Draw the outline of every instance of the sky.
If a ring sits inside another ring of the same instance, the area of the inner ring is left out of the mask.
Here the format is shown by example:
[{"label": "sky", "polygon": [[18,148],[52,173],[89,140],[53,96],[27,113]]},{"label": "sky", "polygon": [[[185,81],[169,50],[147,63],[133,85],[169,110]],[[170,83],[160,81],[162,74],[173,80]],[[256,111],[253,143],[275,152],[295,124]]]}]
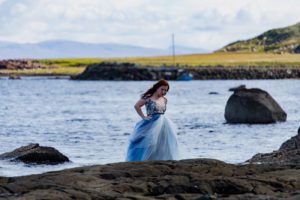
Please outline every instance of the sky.
[{"label": "sky", "polygon": [[0,0],[0,41],[23,43],[33,43],[50,40],[69,40],[93,43],[115,43],[135,45],[156,48],[169,48],[172,44],[172,33],[175,37],[175,45],[185,46],[209,50],[216,50],[234,41],[248,39],[274,28],[285,27],[300,22],[300,0],[294,0],[171,0],[49,0]]}]

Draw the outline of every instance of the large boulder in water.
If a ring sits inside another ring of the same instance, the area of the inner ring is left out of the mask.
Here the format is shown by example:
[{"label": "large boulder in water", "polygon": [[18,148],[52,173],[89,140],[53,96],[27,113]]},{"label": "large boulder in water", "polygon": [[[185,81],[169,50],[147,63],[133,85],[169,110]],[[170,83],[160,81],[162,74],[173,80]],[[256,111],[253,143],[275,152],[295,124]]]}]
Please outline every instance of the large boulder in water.
[{"label": "large boulder in water", "polygon": [[273,123],[279,121],[286,121],[287,114],[285,112],[275,100],[265,91],[257,88],[249,89],[242,87],[238,87],[230,91],[235,91],[230,97],[227,102],[225,109],[225,118],[228,123],[247,123],[252,124],[269,123]]},{"label": "large boulder in water", "polygon": [[52,164],[50,165],[63,163],[69,161],[69,159],[64,155],[54,148],[50,147],[47,147],[39,146],[39,144],[29,144],[31,145],[21,147],[11,152],[5,153],[0,155],[0,159],[9,159],[13,161],[21,161],[28,164]]}]

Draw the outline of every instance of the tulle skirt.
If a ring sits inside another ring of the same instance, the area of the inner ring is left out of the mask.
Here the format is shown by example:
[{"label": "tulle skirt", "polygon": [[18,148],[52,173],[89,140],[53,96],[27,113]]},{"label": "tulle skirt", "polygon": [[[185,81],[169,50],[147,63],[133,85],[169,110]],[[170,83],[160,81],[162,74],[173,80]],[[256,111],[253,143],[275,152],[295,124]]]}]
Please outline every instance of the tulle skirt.
[{"label": "tulle skirt", "polygon": [[176,129],[173,123],[164,115],[158,114],[154,114],[150,120],[143,120],[137,123],[134,130],[133,134],[131,135],[127,153],[126,161],[132,161],[155,160],[178,160],[178,146],[176,136]]}]

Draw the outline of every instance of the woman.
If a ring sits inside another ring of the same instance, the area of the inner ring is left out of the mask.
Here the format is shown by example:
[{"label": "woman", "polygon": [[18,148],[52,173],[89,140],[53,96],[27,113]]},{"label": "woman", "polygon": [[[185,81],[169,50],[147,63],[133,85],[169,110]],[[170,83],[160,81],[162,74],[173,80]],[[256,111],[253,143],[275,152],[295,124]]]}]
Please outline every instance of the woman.
[{"label": "woman", "polygon": [[[131,135],[130,142],[127,153],[126,161],[160,160],[171,160],[178,159],[178,149],[174,126],[170,120],[164,116],[166,109],[167,99],[163,96],[165,96],[169,89],[169,83],[165,80],[161,80],[156,83],[147,91],[143,94],[140,100],[136,103],[134,107],[139,116],[143,119],[136,124],[133,134]],[[142,112],[141,107],[146,105],[147,115]]]}]

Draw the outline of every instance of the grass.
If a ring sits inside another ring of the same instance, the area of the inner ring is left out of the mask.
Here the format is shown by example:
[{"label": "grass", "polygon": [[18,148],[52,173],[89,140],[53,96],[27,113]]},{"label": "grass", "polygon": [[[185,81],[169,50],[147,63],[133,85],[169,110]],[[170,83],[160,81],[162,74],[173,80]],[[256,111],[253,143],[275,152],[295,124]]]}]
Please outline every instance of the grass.
[{"label": "grass", "polygon": [[95,58],[74,58],[70,59],[49,59],[37,60],[39,63],[51,66],[69,67],[85,67],[89,64],[96,63],[103,61],[105,59]]},{"label": "grass", "polygon": [[[176,56],[175,61],[176,64],[183,66],[185,65],[197,67],[209,66],[213,67],[214,66],[219,66],[219,65],[227,67],[246,66],[271,66],[286,65],[284,66],[296,65],[300,67],[300,56],[293,54],[280,55],[276,54],[264,54],[242,53],[215,53],[213,54],[186,55],[184,56]],[[172,65],[173,61],[172,57],[167,57],[142,58],[132,59],[127,59],[128,61],[132,61],[143,64],[147,64],[160,65],[164,63],[168,65]]]},{"label": "grass", "polygon": [[249,67],[253,66],[260,67],[264,66],[275,67],[300,67],[300,54],[285,54],[259,53],[214,53],[210,54],[181,55],[175,56],[175,63],[172,56],[148,57],[115,58],[103,59],[99,58],[83,59],[73,58],[75,59],[50,59],[38,60],[34,61],[50,66],[46,69],[22,70],[0,70],[0,74],[9,75],[13,74],[18,75],[74,75],[82,72],[88,64],[97,63],[104,61],[119,62],[130,62],[142,65],[157,66],[163,66],[161,65],[172,66],[177,65],[183,67],[183,66],[200,67],[211,67],[218,66],[231,67],[244,66]]},{"label": "grass", "polygon": [[[300,67],[300,55],[296,54],[285,54],[259,53],[215,53],[211,54],[206,54],[184,55],[180,55],[175,57],[175,65],[185,66],[185,65],[197,67],[210,66],[216,66],[220,65],[229,67],[242,66],[273,66],[275,67],[280,65],[289,66],[291,65]],[[96,63],[104,61],[129,62],[135,63],[143,65],[160,66],[164,64],[169,66],[174,65],[173,58],[172,56],[162,56],[158,57],[143,57],[121,58],[99,59],[63,59],[41,60],[40,62],[67,67],[78,67],[85,66],[92,63]]]},{"label": "grass", "polygon": [[76,67],[78,68],[72,67],[56,67],[58,68],[40,69],[33,69],[15,70],[0,70],[0,75],[5,76],[15,75],[20,76],[65,76],[76,75],[82,73],[85,68],[86,67]]}]

